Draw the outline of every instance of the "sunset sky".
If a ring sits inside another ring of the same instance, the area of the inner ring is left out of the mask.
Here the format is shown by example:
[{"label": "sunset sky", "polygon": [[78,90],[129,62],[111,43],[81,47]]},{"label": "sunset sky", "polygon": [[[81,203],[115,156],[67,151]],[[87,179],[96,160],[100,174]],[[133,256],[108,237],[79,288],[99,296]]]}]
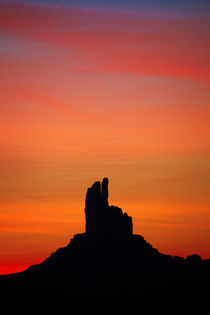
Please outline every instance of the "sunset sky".
[{"label": "sunset sky", "polygon": [[110,181],[110,203],[118,206],[133,217],[134,232],[141,235],[160,251],[167,254],[185,256],[196,253],[203,258],[210,258],[210,65],[210,1],[194,0],[155,1],[149,0],[51,1],[0,1],[0,195],[0,274],[15,272],[26,269],[29,265],[41,262],[59,247],[66,246],[74,234],[85,232],[84,201],[87,187],[95,181],[108,177]]}]

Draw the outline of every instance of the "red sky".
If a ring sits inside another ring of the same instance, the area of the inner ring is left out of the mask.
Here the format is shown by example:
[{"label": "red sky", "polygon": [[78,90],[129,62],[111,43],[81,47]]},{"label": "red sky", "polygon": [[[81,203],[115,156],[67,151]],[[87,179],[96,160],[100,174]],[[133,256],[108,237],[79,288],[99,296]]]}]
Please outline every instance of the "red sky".
[{"label": "red sky", "polygon": [[142,235],[155,247],[164,253],[184,256],[195,253],[210,259],[210,200],[209,196],[210,172],[210,158],[209,57],[209,21],[205,12],[190,11],[187,15],[180,11],[146,8],[137,10],[90,7],[61,7],[49,5],[0,4],[0,77],[1,81],[0,130],[0,241],[0,274],[19,271],[32,264],[40,262],[59,247],[66,245],[73,234],[84,231],[84,200],[87,187],[106,176],[110,178],[110,203],[119,206],[133,217],[134,232]]}]

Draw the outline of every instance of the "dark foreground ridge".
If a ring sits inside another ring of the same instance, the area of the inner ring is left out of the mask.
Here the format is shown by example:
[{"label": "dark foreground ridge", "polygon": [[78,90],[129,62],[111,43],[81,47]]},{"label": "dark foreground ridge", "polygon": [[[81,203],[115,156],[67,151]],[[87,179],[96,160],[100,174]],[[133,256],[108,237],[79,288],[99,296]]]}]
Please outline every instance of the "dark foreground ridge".
[{"label": "dark foreground ridge", "polygon": [[0,276],[0,289],[4,294],[24,291],[33,295],[66,296],[104,296],[108,295],[119,296],[141,296],[159,292],[182,293],[199,293],[206,290],[210,282],[210,260],[203,260],[195,254],[186,258],[161,254],[158,250],[153,248],[142,236],[133,234],[133,219],[116,206],[109,206],[108,199],[108,179],[104,178],[102,183],[96,182],[87,191],[85,204],[86,232],[75,236],[66,247],[59,249],[43,262],[30,267],[24,272],[10,275]]}]

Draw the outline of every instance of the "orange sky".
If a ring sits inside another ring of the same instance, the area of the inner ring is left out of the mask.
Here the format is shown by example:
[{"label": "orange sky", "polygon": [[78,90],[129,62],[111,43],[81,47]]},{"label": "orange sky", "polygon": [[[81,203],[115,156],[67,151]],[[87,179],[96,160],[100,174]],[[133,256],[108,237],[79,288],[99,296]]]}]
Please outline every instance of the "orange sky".
[{"label": "orange sky", "polygon": [[210,198],[209,193],[210,175],[210,158],[209,55],[209,24],[205,14],[191,12],[185,17],[181,11],[158,11],[146,10],[142,11],[101,9],[97,8],[42,6],[38,5],[0,4],[0,76],[1,82],[0,131],[0,274],[22,270],[31,264],[40,262],[59,247],[66,245],[73,234],[84,231],[84,200],[87,187],[106,176],[110,178],[110,202],[120,207],[133,217],[134,232],[142,235],[154,246],[164,253],[184,256],[195,253],[210,259]]}]

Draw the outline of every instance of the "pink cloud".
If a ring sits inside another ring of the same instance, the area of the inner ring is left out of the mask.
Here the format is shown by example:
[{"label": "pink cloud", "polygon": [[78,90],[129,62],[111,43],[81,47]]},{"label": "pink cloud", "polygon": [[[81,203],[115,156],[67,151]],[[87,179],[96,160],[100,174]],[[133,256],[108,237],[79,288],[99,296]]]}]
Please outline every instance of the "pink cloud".
[{"label": "pink cloud", "polygon": [[3,5],[1,9],[0,18],[0,24],[4,34],[18,38],[29,40],[47,45],[52,48],[60,49],[62,53],[73,55],[75,59],[78,59],[86,63],[89,67],[84,67],[82,71],[103,71],[128,72],[142,75],[176,77],[182,77],[196,79],[204,81],[209,81],[209,67],[208,50],[210,46],[206,33],[206,20],[194,18],[169,19],[145,18],[133,13],[118,12],[113,13],[109,12],[84,10],[80,8],[70,8],[66,9],[62,8],[40,6],[14,5]]}]

